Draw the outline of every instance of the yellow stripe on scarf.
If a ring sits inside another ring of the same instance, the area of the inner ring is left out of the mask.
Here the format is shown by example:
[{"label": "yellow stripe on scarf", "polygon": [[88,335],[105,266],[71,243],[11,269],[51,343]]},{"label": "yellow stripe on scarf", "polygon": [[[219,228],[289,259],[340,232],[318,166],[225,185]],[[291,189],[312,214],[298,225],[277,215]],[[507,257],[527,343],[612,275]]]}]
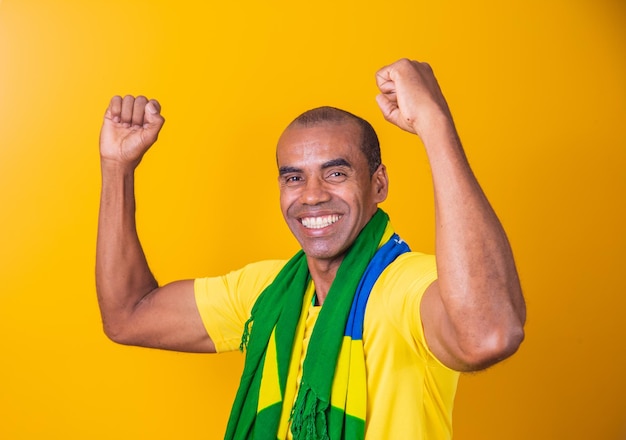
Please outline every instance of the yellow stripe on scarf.
[{"label": "yellow stripe on scarf", "polygon": [[[279,426],[277,433],[279,439],[292,438],[289,429],[290,419],[293,402],[294,402],[298,391],[298,379],[301,374],[300,368],[302,347],[308,314],[308,310],[311,305],[315,291],[314,283],[310,281],[305,292],[302,309],[296,331],[288,373],[283,406]],[[263,399],[263,386],[262,384],[260,400]],[[273,369],[276,370],[276,363],[273,361]],[[277,371],[274,376],[278,377]],[[274,339],[272,336],[272,341],[274,344]],[[264,368],[264,378],[266,372]],[[262,408],[260,403],[258,407]],[[286,436],[289,431],[289,437]]]},{"label": "yellow stripe on scarf", "polygon": [[[264,362],[263,369],[263,379],[260,385],[259,398],[257,412],[272,405],[282,401],[281,391],[280,390],[279,377],[277,369],[277,363],[273,361],[271,362]],[[276,359],[277,355],[275,339],[275,328],[267,345],[266,359]]]},{"label": "yellow stripe on scarf", "polygon": [[362,340],[352,340],[349,336],[344,336],[332,388],[331,401],[331,405],[337,408],[345,409],[345,414],[364,420],[366,419],[367,401],[367,393],[366,372]]}]

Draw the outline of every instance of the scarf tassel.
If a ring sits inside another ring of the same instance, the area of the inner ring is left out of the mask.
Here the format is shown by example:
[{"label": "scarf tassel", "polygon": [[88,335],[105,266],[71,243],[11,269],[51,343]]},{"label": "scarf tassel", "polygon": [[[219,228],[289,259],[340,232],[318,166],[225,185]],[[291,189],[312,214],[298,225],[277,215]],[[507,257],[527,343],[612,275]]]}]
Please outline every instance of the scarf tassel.
[{"label": "scarf tassel", "polygon": [[292,411],[291,429],[295,440],[329,440],[327,425],[327,411],[329,407],[329,402],[320,399],[309,385],[303,382]]},{"label": "scarf tassel", "polygon": [[251,316],[246,322],[244,326],[244,330],[239,348],[240,352],[244,352],[245,349],[247,351],[250,334],[250,327],[253,321],[253,317]]}]

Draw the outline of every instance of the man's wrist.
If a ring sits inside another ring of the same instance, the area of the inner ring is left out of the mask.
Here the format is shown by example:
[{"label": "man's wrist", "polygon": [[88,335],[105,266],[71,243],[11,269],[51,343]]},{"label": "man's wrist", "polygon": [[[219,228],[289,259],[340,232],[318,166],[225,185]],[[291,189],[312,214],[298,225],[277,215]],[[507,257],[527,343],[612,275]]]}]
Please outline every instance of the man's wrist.
[{"label": "man's wrist", "polygon": [[101,158],[101,169],[103,174],[121,175],[125,175],[134,174],[134,172],[139,163],[139,162],[134,163],[128,162],[102,157]]},{"label": "man's wrist", "polygon": [[452,138],[456,139],[456,130],[451,117],[442,113],[437,113],[426,119],[423,119],[416,123],[414,129],[427,149],[431,144],[438,144],[443,139],[448,139]]}]

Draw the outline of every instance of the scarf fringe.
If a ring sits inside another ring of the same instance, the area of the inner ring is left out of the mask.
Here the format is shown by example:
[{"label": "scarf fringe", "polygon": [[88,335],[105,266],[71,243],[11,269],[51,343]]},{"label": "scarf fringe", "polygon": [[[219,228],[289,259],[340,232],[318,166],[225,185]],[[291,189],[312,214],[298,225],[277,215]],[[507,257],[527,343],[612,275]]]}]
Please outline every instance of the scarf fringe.
[{"label": "scarf fringe", "polygon": [[244,325],[244,330],[243,332],[239,349],[242,353],[243,353],[245,349],[247,351],[250,334],[250,327],[253,321],[253,317],[251,316],[246,322]]},{"label": "scarf fringe", "polygon": [[[301,387],[292,411],[291,428],[295,440],[329,440],[327,424],[327,411],[329,407],[329,402],[323,400],[318,397],[308,384],[302,382]],[[321,429],[318,433],[318,427]]]}]

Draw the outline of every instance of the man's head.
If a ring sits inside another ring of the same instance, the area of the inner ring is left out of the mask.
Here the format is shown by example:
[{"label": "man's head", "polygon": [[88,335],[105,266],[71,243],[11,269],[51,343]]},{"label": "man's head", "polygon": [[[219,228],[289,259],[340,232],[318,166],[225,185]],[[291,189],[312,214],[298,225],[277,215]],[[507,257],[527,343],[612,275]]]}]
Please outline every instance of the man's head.
[{"label": "man's head", "polygon": [[333,261],[341,261],[346,251],[376,211],[378,204],[386,199],[388,183],[385,167],[380,163],[380,151],[376,134],[369,123],[347,112],[328,106],[306,112],[294,120],[284,132],[278,142],[277,155],[282,213],[290,229],[310,259]]}]

